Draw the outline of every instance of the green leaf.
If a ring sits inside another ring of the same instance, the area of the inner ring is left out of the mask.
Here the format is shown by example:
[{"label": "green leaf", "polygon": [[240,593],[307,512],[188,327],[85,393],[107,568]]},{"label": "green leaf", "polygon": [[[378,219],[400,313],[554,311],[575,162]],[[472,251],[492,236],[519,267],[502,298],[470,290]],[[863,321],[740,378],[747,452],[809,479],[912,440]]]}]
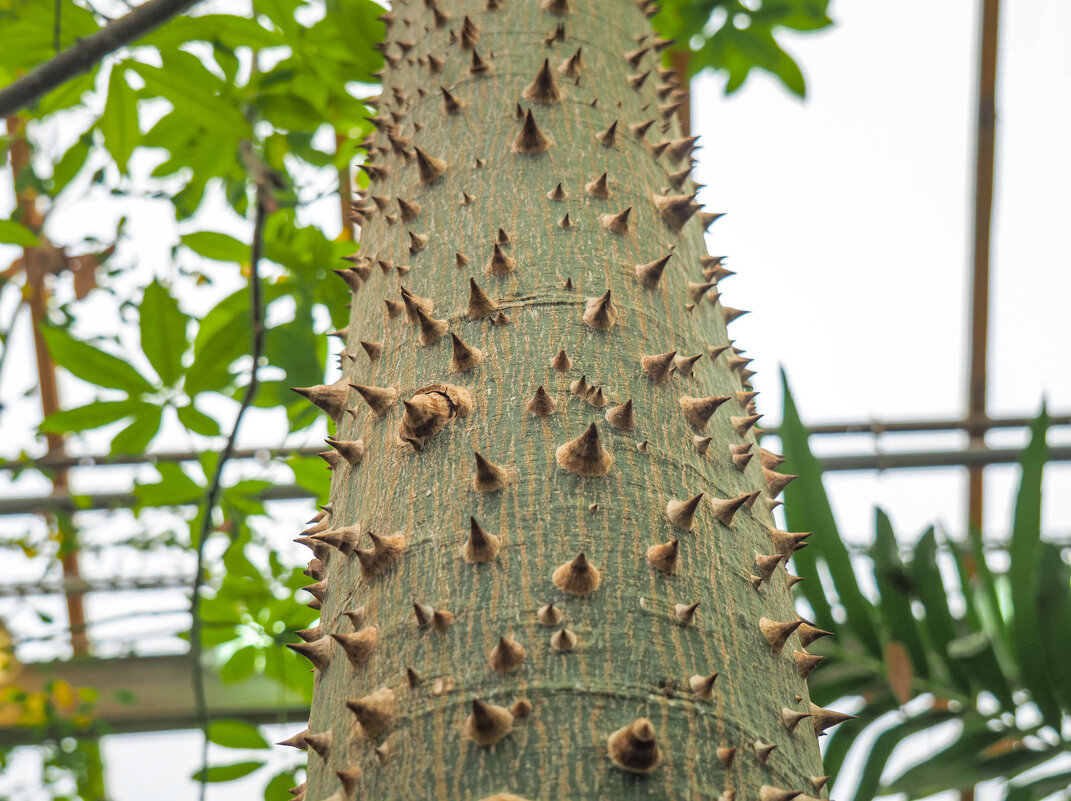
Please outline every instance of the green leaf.
[{"label": "green leaf", "polygon": [[[248,645],[236,650],[220,668],[220,676],[223,682],[231,683],[243,680],[250,677],[255,672],[258,649],[252,645]],[[263,746],[249,746],[233,745],[228,747],[267,747],[266,742]]]},{"label": "green leaf", "polygon": [[154,465],[162,480],[154,483],[136,483],[133,493],[137,499],[139,507],[148,507],[178,505],[201,500],[206,489],[189,477],[177,463],[161,462]]},{"label": "green leaf", "polygon": [[1063,560],[1060,548],[1048,542],[1041,542],[1040,547],[1036,597],[1037,617],[1045,654],[1040,660],[1047,668],[1050,682],[1065,711],[1071,712],[1071,672],[1067,669],[1071,664],[1071,637],[1066,629],[1071,618],[1071,569]]},{"label": "green leaf", "polygon": [[127,399],[116,401],[96,401],[81,407],[59,411],[47,417],[40,425],[41,432],[63,433],[83,431],[112,423],[130,416],[143,413],[152,408],[152,404],[144,401]]},{"label": "green leaf", "polygon": [[175,17],[144,39],[141,43],[163,48],[176,47],[190,41],[220,42],[231,48],[244,46],[259,49],[287,44],[280,35],[261,26],[254,19],[233,14],[205,14],[193,17],[189,16]]},{"label": "green leaf", "polygon": [[250,257],[250,246],[229,235],[212,231],[197,231],[181,236],[181,243],[203,257],[218,261],[244,264],[248,262]]},{"label": "green leaf", "polygon": [[880,595],[879,613],[891,637],[907,649],[915,675],[928,678],[929,670],[926,653],[919,630],[919,625],[914,616],[911,604],[912,585],[910,576],[899,556],[898,544],[888,515],[880,508],[875,510],[875,540],[870,550],[874,565],[874,572]]},{"label": "green leaf", "polygon": [[194,781],[202,781],[212,783],[232,781],[249,775],[264,765],[265,761],[245,761],[226,765],[212,766],[194,773],[192,777]]},{"label": "green leaf", "polygon": [[85,164],[92,149],[92,133],[91,130],[78,139],[59,159],[54,166],[51,181],[51,190],[54,196],[58,196],[70,183],[77,175]]},{"label": "green leaf", "polygon": [[883,787],[883,793],[908,793],[910,798],[921,798],[948,789],[973,786],[978,780],[975,769],[979,753],[1003,739],[1005,734],[988,728],[984,720],[977,717],[965,722],[963,731],[958,739],[936,754],[928,751],[929,757],[905,771],[898,777]]},{"label": "green leaf", "polygon": [[[264,791],[264,801],[288,801],[292,797],[288,792],[290,788],[298,784],[296,775],[293,771],[287,770],[275,775],[267,784]],[[1029,801],[1027,798],[1022,801]]]},{"label": "green leaf", "polygon": [[948,604],[948,594],[937,563],[937,543],[934,529],[932,525],[921,537],[915,547],[911,568],[915,592],[925,610],[924,623],[931,643],[955,685],[961,692],[968,693],[970,689],[969,679],[959,662],[950,658],[948,651],[949,645],[958,635],[956,623],[950,612]]},{"label": "green leaf", "polygon": [[4,219],[0,221],[0,244],[11,244],[23,247],[39,247],[41,243],[38,237],[27,227],[13,220]]},{"label": "green leaf", "polygon": [[222,82],[205,69],[195,57],[183,51],[164,51],[163,55],[163,66],[157,67],[137,62],[130,65],[145,79],[145,93],[158,94],[168,99],[179,113],[210,131],[221,134],[235,141],[251,134],[250,124],[230,100],[216,93],[224,87]]},{"label": "green leaf", "polygon": [[73,338],[67,330],[56,327],[44,327],[42,331],[53,360],[78,378],[101,387],[124,390],[132,394],[151,393],[156,388],[126,361]]},{"label": "green leaf", "polygon": [[906,737],[957,717],[952,711],[927,710],[918,716],[895,724],[885,730],[873,741],[861,770],[859,782],[851,801],[870,801],[876,793],[880,785],[881,776],[894,750]]},{"label": "green leaf", "polygon": [[1013,650],[1023,683],[1040,709],[1046,722],[1057,730],[1061,731],[1061,713],[1043,661],[1037,657],[1044,652],[1043,638],[1038,619],[1037,586],[1041,536],[1041,509],[1043,469],[1047,456],[1046,434],[1048,427],[1048,417],[1044,408],[1031,426],[1031,440],[1020,459],[1021,481],[1016,500],[1009,553],[1010,563],[1008,574],[1011,586],[1014,622],[1010,629]]},{"label": "green leaf", "polygon": [[252,749],[266,749],[271,746],[261,734],[257,726],[244,721],[233,719],[219,719],[211,722],[208,733],[209,741],[218,745],[229,748]]},{"label": "green leaf", "polygon": [[789,484],[785,491],[785,511],[789,528],[796,531],[814,531],[819,533],[808,541],[809,547],[793,554],[793,559],[803,574],[817,575],[816,558],[820,555],[832,576],[837,594],[848,617],[842,627],[835,624],[830,606],[819,586],[804,596],[814,607],[818,625],[851,631],[874,657],[882,658],[882,648],[876,633],[877,629],[872,606],[859,589],[849,552],[840,537],[830,503],[824,489],[820,467],[809,448],[807,432],[801,421],[785,375],[782,369],[783,401],[783,419],[779,432],[785,457],[791,472],[798,474],[801,478]]},{"label": "green leaf", "polygon": [[192,404],[178,408],[177,412],[179,420],[187,429],[203,436],[218,436],[221,432],[219,423],[213,418],[199,410]]},{"label": "green leaf", "polygon": [[186,331],[189,319],[180,309],[176,299],[155,279],[145,290],[140,309],[140,329],[142,349],[165,386],[173,386],[182,375],[182,356],[188,346]]},{"label": "green leaf", "polygon": [[149,403],[144,411],[138,414],[128,426],[116,434],[112,441],[110,450],[110,454],[138,454],[143,453],[160,428],[163,409]]},{"label": "green leaf", "polygon": [[106,106],[98,122],[104,141],[104,145],[116,163],[121,173],[126,174],[130,157],[138,143],[141,135],[138,119],[137,97],[125,79],[125,63],[114,65],[110,73]]},{"label": "green leaf", "polygon": [[1071,785],[1071,769],[1060,773],[1047,775],[1028,782],[1020,782],[1012,783],[1006,790],[1005,801],[1040,801],[1052,794],[1064,791]]},{"label": "green leaf", "polygon": [[228,367],[239,357],[248,352],[251,346],[249,326],[249,321],[242,317],[236,316],[214,334],[198,348],[195,342],[194,360],[186,375],[184,388],[190,398],[203,391],[219,391],[229,386],[234,379]]}]

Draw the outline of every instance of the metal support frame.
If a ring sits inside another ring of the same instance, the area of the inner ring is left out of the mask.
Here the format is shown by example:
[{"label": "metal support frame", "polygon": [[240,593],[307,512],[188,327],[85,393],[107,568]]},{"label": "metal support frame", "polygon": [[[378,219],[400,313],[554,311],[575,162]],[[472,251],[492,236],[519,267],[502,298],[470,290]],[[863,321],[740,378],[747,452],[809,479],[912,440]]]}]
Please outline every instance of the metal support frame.
[{"label": "metal support frame", "polygon": [[[197,726],[189,677],[194,668],[189,655],[128,657],[116,659],[76,658],[71,660],[25,665],[16,678],[19,687],[31,693],[44,692],[50,680],[61,680],[74,687],[90,687],[100,692],[94,708],[94,719],[99,725],[96,734],[191,729]],[[214,718],[237,718],[260,724],[307,720],[308,703],[301,695],[262,675],[255,674],[242,681],[224,684],[216,670],[202,666],[210,715]],[[0,727],[0,746],[39,744],[41,731],[31,727],[5,727]]]}]

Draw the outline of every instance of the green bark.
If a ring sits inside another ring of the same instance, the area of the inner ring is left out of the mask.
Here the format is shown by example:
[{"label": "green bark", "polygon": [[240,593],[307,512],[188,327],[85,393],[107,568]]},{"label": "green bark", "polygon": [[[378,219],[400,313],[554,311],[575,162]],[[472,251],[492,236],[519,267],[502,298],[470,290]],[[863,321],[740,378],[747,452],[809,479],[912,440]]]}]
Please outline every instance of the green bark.
[{"label": "green bark", "polygon": [[[365,192],[359,271],[369,275],[354,294],[343,375],[354,384],[398,388],[399,398],[378,416],[351,390],[338,429],[338,439],[364,441],[363,461],[334,470],[330,531],[374,532],[404,538],[404,552],[378,575],[363,577],[358,557],[317,545],[326,563],[322,632],[353,634],[346,612],[362,605],[379,638],[372,656],[355,668],[333,639],[313,641],[329,661],[317,676],[310,731],[333,734],[326,758],[310,749],[307,799],[319,801],[341,789],[336,771],[359,767],[356,798],[473,800],[508,791],[528,799],[699,799],[736,791],[739,799],[758,799],[763,785],[818,795],[807,779],[823,772],[811,719],[790,731],[782,724],[782,708],[808,711],[807,688],[796,667],[797,633],[775,654],[758,620],[793,621],[795,615],[784,562],[756,589],[756,556],[775,553],[763,471],[758,457],[736,470],[729,446],[754,442],[754,432],[737,433],[730,418],[750,413],[736,394],[747,388],[728,351],[712,359],[707,347],[729,345],[722,306],[687,286],[702,282],[703,226],[697,214],[678,231],[661,217],[652,196],[667,193],[667,174],[684,167],[651,152],[657,142],[681,137],[675,119],[660,132],[658,55],[648,51],[632,69],[624,54],[655,42],[643,13],[629,0],[571,0],[571,13],[556,16],[533,0],[503,0],[499,10],[486,10],[486,0],[440,2],[450,20],[440,28],[422,0],[396,6],[379,119],[398,112],[398,150],[376,155],[371,163],[391,170]],[[474,409],[414,447],[398,438],[405,400],[432,384],[452,384],[471,392]],[[384,299],[400,301],[400,286],[435,303],[430,315],[484,355],[474,370],[451,373],[451,336],[422,346],[419,326],[386,314]],[[617,767],[608,756],[608,735],[642,717],[650,719],[662,759],[657,769],[642,775]],[[593,423],[614,461],[606,477],[582,477],[559,467],[554,452]],[[474,697],[505,708],[527,698],[533,709],[496,743],[481,746],[465,733]],[[557,589],[551,574],[581,552],[602,573],[599,588],[582,598]],[[393,715],[381,731],[369,737],[345,702],[386,688],[394,692]],[[641,356],[671,352],[703,355],[692,372],[656,384],[641,369]],[[492,561],[473,565],[461,556],[472,516],[502,544]],[[552,146],[535,156],[515,153],[518,104],[532,115]],[[680,397],[729,396],[701,433],[682,414]],[[521,97],[548,58],[563,98],[545,105]],[[489,493],[474,490],[475,450],[507,471],[506,487]],[[493,299],[510,322],[468,318],[470,277]],[[489,667],[490,653],[504,635],[524,646],[521,667],[502,674]],[[585,301],[609,291],[618,318],[608,331],[584,323]],[[691,531],[679,530],[667,519],[667,502],[705,493]],[[647,549],[679,537],[679,570],[669,576],[648,565]],[[508,234],[515,270],[501,277],[484,272],[500,228]],[[763,495],[724,526],[708,502],[758,490]],[[482,77],[470,74],[471,52],[458,41],[466,13],[479,30],[475,49],[490,67]],[[418,624],[413,602],[452,612],[455,622],[441,631]],[[633,268],[674,253],[654,290],[638,281]],[[632,398],[636,430],[620,431],[605,420],[606,411]],[[447,164],[444,175],[424,186],[413,146]],[[600,409],[569,391],[583,374],[610,402]],[[558,404],[555,413],[541,418],[525,409],[541,385]],[[711,701],[692,693],[689,677],[718,672]],[[599,219],[630,207],[629,234],[613,233]],[[564,78],[558,66],[582,46],[580,79]],[[568,628],[577,638],[570,653],[551,648],[553,632]],[[565,615],[553,628],[541,625],[536,611],[551,602]],[[607,171],[610,198],[590,198],[584,187]],[[691,626],[676,621],[675,604],[700,604]],[[400,220],[397,197],[421,207],[414,220]],[[463,104],[461,111],[447,114],[440,84]],[[613,147],[595,139],[615,120],[619,122]],[[626,127],[653,117],[657,122],[639,139]],[[549,364],[561,348],[573,362],[567,373]],[[755,753],[756,739],[778,746],[764,763]],[[383,342],[378,359],[370,359],[359,342]],[[411,254],[409,231],[428,239],[423,249]],[[703,455],[692,441],[698,433],[714,438]],[[569,196],[561,202],[547,198],[559,181]],[[445,62],[440,74],[430,72],[428,54]],[[727,769],[717,749],[736,747]],[[560,22],[566,39],[544,43]],[[381,263],[409,266],[408,272],[380,271]],[[637,89],[628,76],[653,72]],[[385,127],[372,144],[390,148]],[[372,196],[391,199],[385,210],[376,209]],[[421,677],[410,687],[407,668]],[[573,228],[557,224],[568,212]]]}]

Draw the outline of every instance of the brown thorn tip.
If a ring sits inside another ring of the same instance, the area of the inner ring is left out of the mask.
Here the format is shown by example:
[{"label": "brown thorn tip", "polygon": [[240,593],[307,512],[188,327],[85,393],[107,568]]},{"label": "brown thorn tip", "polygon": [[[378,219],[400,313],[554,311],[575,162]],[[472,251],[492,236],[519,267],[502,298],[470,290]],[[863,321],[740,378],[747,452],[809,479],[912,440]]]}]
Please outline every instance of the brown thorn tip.
[{"label": "brown thorn tip", "polygon": [[671,251],[664,256],[651,262],[642,265],[638,264],[634,266],[634,271],[637,278],[644,286],[650,289],[656,289],[662,276],[667,263],[673,255]]},{"label": "brown thorn tip", "polygon": [[809,709],[812,719],[815,734],[820,736],[826,729],[857,717],[855,716],[835,711],[835,710],[822,708],[810,702]]},{"label": "brown thorn tip", "polygon": [[422,185],[428,185],[436,181],[443,175],[447,168],[447,163],[442,159],[431,156],[418,147],[415,147],[416,159]]},{"label": "brown thorn tip", "polygon": [[486,265],[484,271],[487,275],[496,276],[503,276],[512,273],[515,269],[517,261],[504,253],[501,245],[496,242],[493,247],[493,253]]},{"label": "brown thorn tip", "polygon": [[667,503],[666,512],[668,518],[673,525],[685,531],[690,531],[694,525],[695,517],[704,493],[700,493],[685,501],[671,500]]},{"label": "brown thorn tip", "polygon": [[527,404],[526,409],[530,413],[540,417],[546,417],[554,413],[557,407],[556,401],[548,394],[541,384],[537,389],[533,397]]},{"label": "brown thorn tip", "polygon": [[654,204],[665,223],[675,231],[679,231],[690,218],[700,209],[700,205],[694,201],[694,195],[674,195],[670,196],[655,194],[653,198]]},{"label": "brown thorn tip", "polygon": [[470,291],[468,305],[466,311],[466,315],[471,319],[481,319],[492,315],[499,309],[496,305],[486,293],[479,287],[474,278],[470,278]]},{"label": "brown thorn tip", "polygon": [[507,473],[503,468],[486,459],[478,451],[474,451],[476,465],[473,483],[473,488],[480,492],[487,493],[496,491],[505,486],[507,479]]},{"label": "brown thorn tip", "polygon": [[472,370],[483,360],[484,356],[482,351],[465,343],[461,338],[451,332],[452,344],[452,354],[450,364],[450,370],[454,372],[464,372]]},{"label": "brown thorn tip", "polygon": [[672,575],[677,571],[679,564],[679,539],[674,539],[668,542],[654,545],[647,549],[646,558],[650,566],[664,573]]},{"label": "brown thorn tip", "polygon": [[759,621],[759,628],[775,653],[780,653],[791,634],[801,625],[802,621],[798,619],[784,622],[778,622],[762,616]]},{"label": "brown thorn tip", "polygon": [[505,674],[519,669],[526,659],[526,653],[524,647],[511,637],[501,637],[489,654],[488,661],[489,665],[496,673]]},{"label": "brown thorn tip", "polygon": [[369,625],[351,634],[341,633],[333,633],[329,635],[340,645],[353,667],[359,667],[367,662],[378,647],[378,627]]},{"label": "brown thorn tip", "polygon": [[368,736],[373,738],[378,736],[390,723],[394,719],[395,692],[389,687],[383,687],[361,698],[347,700],[346,705],[355,716],[361,727]]},{"label": "brown thorn tip", "polygon": [[648,718],[639,718],[609,735],[607,742],[608,755],[615,766],[623,770],[634,773],[643,774],[651,773],[661,764],[662,756],[655,739],[654,727]]},{"label": "brown thorn tip", "polygon": [[608,410],[605,415],[605,419],[614,427],[620,430],[627,431],[635,430],[636,426],[632,399],[630,398],[623,403]]},{"label": "brown thorn tip", "polygon": [[545,152],[552,143],[540,130],[529,108],[526,114],[524,124],[514,141],[512,147],[513,151],[520,154],[533,155]]},{"label": "brown thorn tip", "polygon": [[465,561],[470,564],[490,562],[499,552],[501,545],[500,538],[485,531],[474,518],[470,516],[470,533],[462,548],[462,556]]},{"label": "brown thorn tip", "polygon": [[604,214],[599,217],[601,223],[607,230],[620,235],[626,235],[630,233],[629,218],[632,209],[629,207],[616,214]]},{"label": "brown thorn tip", "polygon": [[513,726],[514,716],[507,708],[487,703],[477,698],[472,700],[472,712],[467,718],[464,725],[465,734],[478,745],[483,746],[491,745],[499,741],[509,734]]},{"label": "brown thorn tip", "polygon": [[721,405],[730,400],[729,396],[713,396],[702,398],[687,396],[682,396],[679,400],[680,407],[687,420],[697,429],[704,430],[709,420],[713,414]]},{"label": "brown thorn tip", "polygon": [[601,297],[591,297],[586,299],[586,306],[582,320],[589,326],[598,330],[608,330],[613,327],[617,319],[617,311],[611,299],[611,292],[609,288]]},{"label": "brown thorn tip", "polygon": [[563,618],[563,612],[552,604],[548,604],[537,610],[537,617],[541,625],[548,627],[552,627],[558,624]]},{"label": "brown thorn tip", "polygon": [[562,629],[557,631],[551,636],[550,641],[551,648],[556,651],[564,653],[572,651],[575,647],[578,641],[577,635],[572,631],[568,629]]},{"label": "brown thorn tip", "polygon": [[599,477],[607,475],[613,463],[613,457],[601,443],[596,423],[592,422],[584,433],[558,447],[555,454],[558,465],[563,469],[578,475]]},{"label": "brown thorn tip", "polygon": [[715,672],[707,676],[697,675],[691,676],[689,680],[689,687],[696,696],[702,700],[712,700],[715,682],[719,674]]},{"label": "brown thorn tip", "polygon": [[544,104],[551,104],[559,102],[562,96],[554,74],[549,65],[549,60],[545,59],[541,67],[533,81],[522,93],[523,98],[529,101]]},{"label": "brown thorn tip", "polygon": [[701,602],[695,602],[691,604],[674,604],[674,618],[681,624],[687,626],[693,624]]},{"label": "brown thorn tip", "polygon": [[570,561],[558,566],[553,573],[552,578],[553,582],[558,589],[569,594],[580,596],[585,596],[595,591],[599,586],[601,579],[600,571],[587,560],[585,555],[582,551],[577,557]]}]

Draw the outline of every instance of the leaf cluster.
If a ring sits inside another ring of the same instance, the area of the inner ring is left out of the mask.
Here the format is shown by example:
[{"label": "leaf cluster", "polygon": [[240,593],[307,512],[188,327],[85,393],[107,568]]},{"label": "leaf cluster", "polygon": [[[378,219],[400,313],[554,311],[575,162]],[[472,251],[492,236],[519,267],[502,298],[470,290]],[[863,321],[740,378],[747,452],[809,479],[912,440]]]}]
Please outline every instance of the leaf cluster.
[{"label": "leaf cluster", "polygon": [[[1031,426],[1031,442],[1024,451],[1006,567],[998,571],[987,557],[981,534],[974,531],[965,543],[926,529],[904,557],[888,514],[876,509],[874,539],[864,555],[854,558],[840,537],[817,460],[812,453],[792,395],[785,380],[783,421],[780,431],[787,469],[801,477],[786,489],[786,517],[790,530],[816,532],[792,557],[801,575],[829,580],[809,580],[797,585],[818,626],[836,635],[816,642],[812,650],[831,658],[809,678],[811,698],[821,706],[850,695],[864,699],[857,718],[842,725],[831,735],[825,754],[825,770],[835,776],[854,746],[864,752],[860,779],[848,801],[867,801],[876,795],[904,794],[912,800],[1002,777],[1006,801],[1037,801],[1068,786],[1071,776],[1057,760],[1071,749],[1065,734],[1071,710],[1071,639],[1066,634],[1071,615],[1071,571],[1059,547],[1043,539],[1041,529],[1041,489],[1048,421],[1044,409]],[[903,740],[957,721],[959,733],[947,747],[926,754],[895,776],[888,777],[887,763]],[[865,593],[859,578],[872,578],[877,593]]]}]

